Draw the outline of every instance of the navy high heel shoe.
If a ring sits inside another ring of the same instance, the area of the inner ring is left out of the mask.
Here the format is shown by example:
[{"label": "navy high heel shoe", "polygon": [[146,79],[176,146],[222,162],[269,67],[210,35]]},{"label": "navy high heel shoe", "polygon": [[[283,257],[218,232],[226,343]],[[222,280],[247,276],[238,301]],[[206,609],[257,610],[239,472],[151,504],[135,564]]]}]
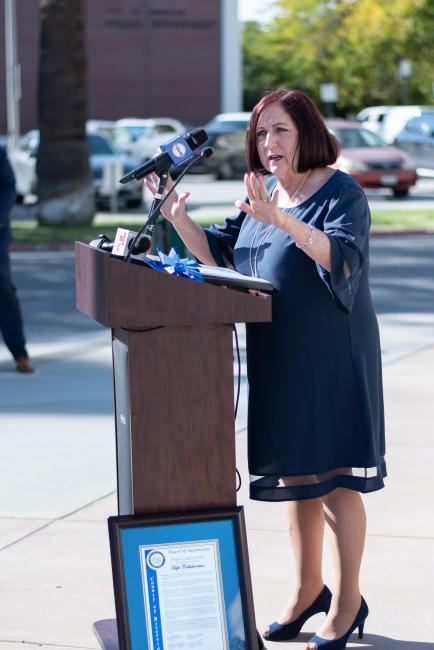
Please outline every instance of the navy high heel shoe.
[{"label": "navy high heel shoe", "polygon": [[358,638],[363,639],[364,624],[369,612],[366,602],[362,596],[360,608],[352,625],[345,635],[339,638],[332,640],[328,640],[315,635],[309,640],[308,644],[316,644],[318,650],[344,650],[350,636],[357,627],[358,629]]},{"label": "navy high heel shoe", "polygon": [[327,586],[324,586],[320,594],[310,606],[295,620],[285,624],[280,624],[277,622],[273,622],[269,627],[269,631],[268,635],[263,634],[266,641],[288,641],[298,636],[304,624],[309,618],[318,613],[323,612],[327,613],[330,607],[332,595]]}]

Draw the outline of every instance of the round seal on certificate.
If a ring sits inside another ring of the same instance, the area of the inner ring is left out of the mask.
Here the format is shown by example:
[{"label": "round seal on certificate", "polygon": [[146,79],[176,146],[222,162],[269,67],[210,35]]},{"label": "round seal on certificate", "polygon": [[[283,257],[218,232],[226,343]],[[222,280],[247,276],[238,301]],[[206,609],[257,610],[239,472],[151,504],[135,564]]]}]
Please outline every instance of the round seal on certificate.
[{"label": "round seal on certificate", "polygon": [[165,561],[165,557],[162,552],[158,551],[152,551],[147,557],[147,563],[150,568],[155,570],[156,569],[160,568],[164,565]]}]

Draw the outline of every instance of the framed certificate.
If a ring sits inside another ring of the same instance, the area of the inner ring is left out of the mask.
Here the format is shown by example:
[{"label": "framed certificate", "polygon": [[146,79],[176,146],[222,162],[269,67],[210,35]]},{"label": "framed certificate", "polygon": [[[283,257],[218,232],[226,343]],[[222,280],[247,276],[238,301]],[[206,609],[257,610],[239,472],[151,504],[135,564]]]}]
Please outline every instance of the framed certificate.
[{"label": "framed certificate", "polygon": [[257,641],[243,511],[242,507],[196,512],[180,512],[173,514],[141,515],[110,517],[108,521],[109,529],[117,623],[120,650],[257,650]]}]

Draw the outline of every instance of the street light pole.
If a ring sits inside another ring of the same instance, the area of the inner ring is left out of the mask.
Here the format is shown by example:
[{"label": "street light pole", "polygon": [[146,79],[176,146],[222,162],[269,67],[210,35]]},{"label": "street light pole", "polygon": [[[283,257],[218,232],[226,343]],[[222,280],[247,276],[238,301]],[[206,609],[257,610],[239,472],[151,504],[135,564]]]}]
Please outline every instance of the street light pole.
[{"label": "street light pole", "polygon": [[233,0],[221,0],[221,14],[222,18],[221,33],[221,101],[220,112],[236,112],[242,110],[242,64],[241,41],[241,26],[238,19],[238,3]]},{"label": "street light pole", "polygon": [[21,89],[20,66],[18,62],[17,36],[16,29],[16,15],[15,0],[5,0],[5,50],[6,72],[6,84],[7,118],[8,146],[9,150],[19,147],[20,131],[20,123],[19,104],[21,97]]},{"label": "street light pole", "polygon": [[325,109],[326,117],[333,117],[334,107],[338,99],[338,88],[336,84],[332,83],[320,83],[320,98],[325,105]]},{"label": "street light pole", "polygon": [[411,62],[407,59],[400,59],[398,67],[398,75],[400,79],[401,85],[401,104],[405,105],[409,103],[409,79],[412,73],[412,69]]}]

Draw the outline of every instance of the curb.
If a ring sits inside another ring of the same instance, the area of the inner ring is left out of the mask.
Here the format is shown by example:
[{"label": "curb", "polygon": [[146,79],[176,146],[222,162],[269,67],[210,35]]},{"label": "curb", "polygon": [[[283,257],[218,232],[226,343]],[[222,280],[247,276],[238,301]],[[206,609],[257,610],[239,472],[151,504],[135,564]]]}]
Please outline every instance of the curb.
[{"label": "curb", "polygon": [[44,252],[68,250],[73,250],[74,246],[74,242],[52,242],[42,243],[12,242],[10,246],[10,252]]},{"label": "curb", "polygon": [[371,230],[370,237],[399,236],[410,236],[416,235],[420,236],[429,235],[434,235],[434,229],[428,229],[424,230],[418,229],[401,229],[397,230],[383,229],[375,229]]}]

